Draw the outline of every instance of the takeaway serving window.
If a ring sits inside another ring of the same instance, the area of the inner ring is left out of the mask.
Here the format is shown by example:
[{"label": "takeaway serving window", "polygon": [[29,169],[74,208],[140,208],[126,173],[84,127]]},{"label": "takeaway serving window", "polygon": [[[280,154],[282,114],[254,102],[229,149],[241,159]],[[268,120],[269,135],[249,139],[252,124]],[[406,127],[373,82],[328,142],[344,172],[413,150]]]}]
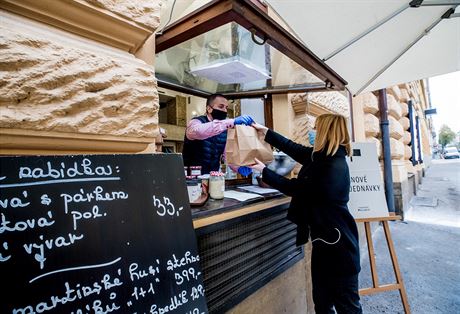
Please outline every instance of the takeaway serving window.
[{"label": "takeaway serving window", "polygon": [[[272,94],[281,94],[318,91],[343,90],[346,82],[327,66],[290,33],[269,16],[268,8],[263,6],[258,0],[220,0],[210,2],[164,28],[156,37],[155,71],[160,91],[164,89],[179,95],[172,97],[160,96],[160,127],[168,130],[165,146],[176,137],[175,151],[181,151],[179,146],[185,132],[185,123],[195,116],[205,113],[205,99],[212,93],[222,93],[230,102],[229,118],[247,113],[259,122],[272,127]],[[190,175],[187,185],[198,243],[209,313],[220,313],[232,307],[303,257],[303,248],[295,245],[295,225],[285,219],[289,200],[275,189],[255,199],[241,201],[227,197],[201,201],[200,187],[191,176],[197,167],[192,165],[185,170]],[[225,184],[235,193],[243,191],[244,185],[251,183],[251,178],[235,178],[230,168],[222,164],[226,177]],[[203,177],[204,186],[209,186],[210,180]],[[196,2],[179,2],[182,6]],[[220,214],[228,214],[224,220]]]},{"label": "takeaway serving window", "polygon": [[[159,53],[156,56],[156,73],[160,83],[174,85],[189,89],[194,92],[203,93],[218,93],[235,95],[240,92],[243,97],[249,95],[251,91],[259,91],[272,89],[276,87],[291,88],[300,88],[304,86],[322,86],[322,81],[318,78],[274,48],[266,44],[262,44],[263,40],[235,22],[231,22],[209,31]],[[293,77],[292,73],[297,73]]]},{"label": "takeaway serving window", "polygon": [[275,22],[268,14],[268,8],[262,8],[262,4],[256,0],[223,0],[210,2],[168,26],[156,38],[156,53],[155,69],[159,86],[206,98],[209,94],[218,93],[224,94],[228,98],[244,98],[261,97],[271,94],[285,94],[291,92],[343,90],[346,82],[317,57],[287,30]]}]

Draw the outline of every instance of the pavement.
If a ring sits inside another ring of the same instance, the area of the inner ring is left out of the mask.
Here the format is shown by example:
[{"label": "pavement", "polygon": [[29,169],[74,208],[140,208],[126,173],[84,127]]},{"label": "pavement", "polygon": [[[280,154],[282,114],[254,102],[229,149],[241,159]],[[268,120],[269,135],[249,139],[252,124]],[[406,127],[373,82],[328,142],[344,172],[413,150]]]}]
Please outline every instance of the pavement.
[{"label": "pavement", "polygon": [[[412,199],[410,208],[405,215],[405,221],[390,222],[390,228],[404,283],[407,291],[411,312],[415,314],[449,314],[460,313],[460,160],[433,160],[417,192],[417,196]],[[390,291],[361,297],[364,313],[404,313],[400,296],[398,291]],[[396,282],[382,227],[377,226],[373,233],[377,267],[380,284],[387,284]],[[371,287],[372,283],[368,257],[365,249],[362,260],[362,270],[360,274],[360,288]]]}]

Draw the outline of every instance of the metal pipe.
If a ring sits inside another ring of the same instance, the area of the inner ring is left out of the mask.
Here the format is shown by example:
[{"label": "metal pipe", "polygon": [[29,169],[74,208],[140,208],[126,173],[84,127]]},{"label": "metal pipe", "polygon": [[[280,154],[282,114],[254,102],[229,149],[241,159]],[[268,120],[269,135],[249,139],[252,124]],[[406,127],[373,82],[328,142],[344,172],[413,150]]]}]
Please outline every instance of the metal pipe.
[{"label": "metal pipe", "polygon": [[350,127],[351,139],[354,143],[355,139],[354,125],[353,110],[353,98],[352,94],[347,87],[346,89],[348,96],[349,103],[350,117]]},{"label": "metal pipe", "polygon": [[411,161],[413,166],[414,166],[418,163],[416,159],[415,144],[415,132],[414,117],[413,106],[413,102],[414,101],[410,100],[408,102],[408,111],[410,123],[411,146]]},{"label": "metal pipe", "polygon": [[369,80],[355,93],[358,94],[364,90],[366,88],[391,66],[403,55],[425,36],[444,19],[447,18],[453,13],[452,9],[449,9],[439,18],[434,22],[427,28],[413,41],[394,58],[386,65],[380,70]]},{"label": "metal pipe", "polygon": [[418,162],[421,163],[423,163],[423,158],[421,148],[421,140],[419,123],[419,118],[420,117],[416,116],[416,124],[417,140],[418,158]]},{"label": "metal pipe", "polygon": [[313,92],[330,91],[335,89],[329,87],[324,83],[310,83],[305,85],[289,87],[288,86],[270,87],[257,90],[242,91],[228,92],[220,92],[227,98],[247,98],[262,97],[267,94],[286,94],[290,93]]},{"label": "metal pipe", "polygon": [[383,155],[384,177],[385,192],[388,209],[390,213],[395,213],[395,206],[393,186],[392,166],[391,159],[390,137],[389,132],[389,126],[388,113],[387,100],[386,89],[379,89],[379,102],[380,122],[382,141]]},{"label": "metal pipe", "polygon": [[206,98],[211,95],[211,94],[212,93],[203,91],[189,87],[186,87],[182,85],[165,81],[159,78],[157,78],[157,83],[159,87],[162,87],[176,91],[185,93],[204,98]]},{"label": "metal pipe", "polygon": [[430,1],[424,1],[419,5],[422,6],[445,6],[456,5],[460,5],[460,1],[456,0],[444,0],[440,1],[432,0]]},{"label": "metal pipe", "polygon": [[405,10],[410,7],[408,3],[402,7],[388,16],[378,23],[357,36],[327,56],[327,57],[323,58],[323,61],[327,61],[333,57],[353,44],[373,31],[393,18],[398,15]]}]

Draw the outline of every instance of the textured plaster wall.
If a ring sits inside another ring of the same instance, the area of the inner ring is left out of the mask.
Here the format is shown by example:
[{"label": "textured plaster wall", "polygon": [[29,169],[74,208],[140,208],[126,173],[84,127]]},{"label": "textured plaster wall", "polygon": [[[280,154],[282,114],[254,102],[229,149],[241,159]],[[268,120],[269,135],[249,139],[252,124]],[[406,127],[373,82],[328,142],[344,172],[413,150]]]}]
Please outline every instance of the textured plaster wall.
[{"label": "textured plaster wall", "polygon": [[137,137],[154,137],[157,131],[158,94],[153,68],[130,54],[56,30],[19,18],[3,16],[0,29],[0,127],[41,131],[49,131]]},{"label": "textured plaster wall", "polygon": [[160,13],[162,2],[161,0],[152,1],[144,0],[122,0],[124,1],[116,0],[83,0],[84,2],[109,11],[127,20],[129,20],[153,30],[154,30],[160,25]]}]

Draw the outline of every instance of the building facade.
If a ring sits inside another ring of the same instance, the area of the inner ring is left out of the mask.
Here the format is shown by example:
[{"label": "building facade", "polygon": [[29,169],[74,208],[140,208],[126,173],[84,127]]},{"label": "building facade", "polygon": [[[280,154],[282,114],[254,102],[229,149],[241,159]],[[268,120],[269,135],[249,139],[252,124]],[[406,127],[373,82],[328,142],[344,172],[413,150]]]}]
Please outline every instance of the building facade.
[{"label": "building facade", "polygon": [[[155,74],[155,32],[160,25],[161,1],[130,1],[92,0],[58,1],[49,0],[33,1],[19,1],[5,0],[0,2],[0,147],[1,155],[24,155],[154,153],[160,125],[165,129],[173,151],[179,151],[186,120],[204,111],[204,100],[189,95],[158,89]],[[429,107],[424,81],[418,81],[388,88],[392,161],[398,211],[403,211],[421,179],[430,157],[430,127],[422,112]],[[370,92],[353,98],[353,112],[350,114],[349,95],[340,92],[273,95],[272,103],[273,129],[302,144],[307,145],[307,133],[314,125],[315,116],[325,113],[338,113],[352,118],[355,140],[375,142],[381,157],[380,133],[377,97]],[[232,308],[228,313],[306,313],[313,313],[313,303],[311,295],[310,262],[311,245],[305,245],[305,257]],[[419,134],[422,157],[413,161],[414,138],[411,134],[409,115],[410,99],[419,123]],[[297,77],[280,69],[278,75]],[[235,111],[245,113],[245,109],[237,104]],[[167,110],[160,114],[160,106],[163,101]]]}]

